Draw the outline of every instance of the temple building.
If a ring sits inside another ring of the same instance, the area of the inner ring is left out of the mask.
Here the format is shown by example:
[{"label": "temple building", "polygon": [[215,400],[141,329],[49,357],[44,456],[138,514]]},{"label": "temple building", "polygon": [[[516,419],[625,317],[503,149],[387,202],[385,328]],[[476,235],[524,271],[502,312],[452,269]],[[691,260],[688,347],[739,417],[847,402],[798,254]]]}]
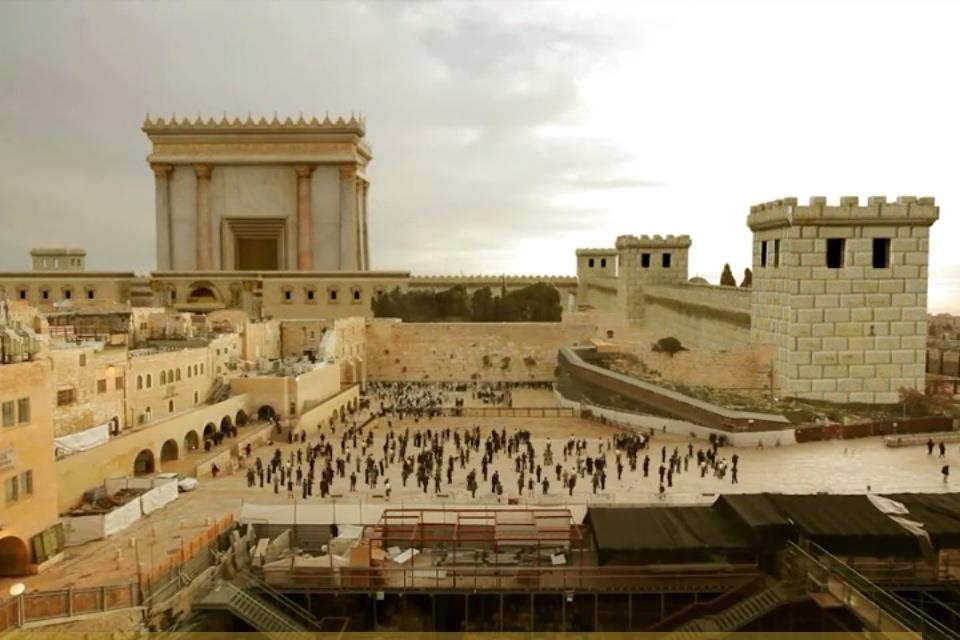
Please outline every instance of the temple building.
[{"label": "temple building", "polygon": [[156,188],[157,271],[365,271],[369,269],[367,230],[367,197],[369,185],[365,173],[372,154],[364,139],[365,125],[361,118],[312,120],[252,120],[166,120],[147,117],[142,127],[153,147],[147,159],[155,174]]}]

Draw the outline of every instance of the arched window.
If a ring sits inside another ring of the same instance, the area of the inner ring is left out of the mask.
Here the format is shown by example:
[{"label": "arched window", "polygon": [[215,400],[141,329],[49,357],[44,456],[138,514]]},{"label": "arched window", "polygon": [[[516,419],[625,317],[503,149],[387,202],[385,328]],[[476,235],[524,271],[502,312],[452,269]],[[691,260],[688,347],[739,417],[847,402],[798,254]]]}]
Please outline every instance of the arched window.
[{"label": "arched window", "polygon": [[151,374],[147,374],[146,377],[146,388],[151,388],[152,384],[152,378]]},{"label": "arched window", "polygon": [[170,400],[168,404],[168,409],[169,413],[173,413],[174,409],[174,401],[172,400]]},{"label": "arched window", "polygon": [[137,390],[142,390],[143,388],[143,377],[139,375],[137,377]]},{"label": "arched window", "polygon": [[167,373],[167,377],[168,383],[173,383],[174,381],[174,373],[173,369],[169,369]]},{"label": "arched window", "polygon": [[192,377],[192,366],[188,366],[186,369],[188,379]]},{"label": "arched window", "polygon": [[160,384],[162,385],[166,384],[166,375],[165,371],[161,371],[160,374]]},{"label": "arched window", "polygon": [[175,379],[177,382],[181,381],[181,369],[177,368],[175,374]]}]

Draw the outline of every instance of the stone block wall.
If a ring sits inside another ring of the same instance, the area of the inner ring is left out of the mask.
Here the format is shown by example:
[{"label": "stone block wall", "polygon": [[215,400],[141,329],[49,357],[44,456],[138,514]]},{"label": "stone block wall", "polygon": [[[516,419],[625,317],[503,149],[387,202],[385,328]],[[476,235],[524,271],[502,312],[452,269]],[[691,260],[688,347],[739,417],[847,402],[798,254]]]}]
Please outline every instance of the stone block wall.
[{"label": "stone block wall", "polygon": [[[755,340],[777,345],[777,380],[783,394],[836,402],[897,403],[900,388],[925,389],[927,269],[929,228],[939,215],[932,198],[899,197],[894,204],[881,197],[871,197],[865,207],[854,197],[841,198],[839,205],[829,205],[819,196],[802,206],[793,197],[752,207],[748,222],[754,232],[753,333]],[[829,239],[844,239],[842,265],[835,269],[827,266],[827,245]],[[889,239],[889,259],[886,267],[874,268],[874,238]],[[771,261],[771,243],[779,239],[781,255]],[[767,266],[759,265],[763,240],[767,240]]]},{"label": "stone block wall", "polygon": [[397,320],[380,319],[369,322],[367,330],[368,379],[394,381],[468,381],[477,373],[482,381],[554,381],[558,350],[563,346],[584,345],[595,335],[595,326],[590,324],[550,323],[403,323]]},{"label": "stone block wall", "polygon": [[[688,253],[691,242],[689,236],[640,236],[618,236],[616,244],[619,256],[619,305],[630,324],[642,325],[645,308],[644,287],[652,285],[671,285],[685,283],[688,278]],[[664,258],[669,254],[669,266],[664,266]]]}]

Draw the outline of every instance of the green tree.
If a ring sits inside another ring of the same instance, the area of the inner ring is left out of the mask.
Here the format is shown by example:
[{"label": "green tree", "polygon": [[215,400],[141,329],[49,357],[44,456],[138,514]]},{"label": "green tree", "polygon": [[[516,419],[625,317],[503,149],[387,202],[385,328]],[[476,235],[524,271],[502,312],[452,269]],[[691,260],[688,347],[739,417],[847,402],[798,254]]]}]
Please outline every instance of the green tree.
[{"label": "green tree", "polygon": [[750,268],[745,268],[743,279],[740,285],[741,288],[752,288],[752,272]]},{"label": "green tree", "polygon": [[737,285],[730,266],[729,264],[725,264],[720,278],[720,286],[729,286],[736,287]]},{"label": "green tree", "polygon": [[495,321],[495,312],[496,310],[493,296],[489,287],[484,287],[473,292],[471,299],[471,317],[474,322],[488,322]]}]

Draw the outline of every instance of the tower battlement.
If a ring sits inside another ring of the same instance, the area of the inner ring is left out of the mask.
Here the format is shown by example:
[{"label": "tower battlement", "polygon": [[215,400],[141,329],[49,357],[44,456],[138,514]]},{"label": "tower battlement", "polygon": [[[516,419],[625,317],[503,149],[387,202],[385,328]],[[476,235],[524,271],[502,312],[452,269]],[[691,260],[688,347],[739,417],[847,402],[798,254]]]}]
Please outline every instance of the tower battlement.
[{"label": "tower battlement", "polygon": [[581,256],[590,257],[609,257],[617,255],[617,248],[581,248],[576,250],[576,254],[579,258]]},{"label": "tower battlement", "polygon": [[671,235],[664,236],[656,235],[652,236],[648,235],[643,235],[639,237],[632,235],[620,235],[616,240],[615,246],[617,250],[628,249],[659,249],[670,248],[685,249],[691,247],[692,241],[688,235],[681,235],[677,236]]},{"label": "tower battlement", "polygon": [[829,225],[833,224],[878,225],[904,224],[930,226],[939,218],[939,209],[933,197],[899,196],[891,202],[886,196],[869,196],[865,204],[861,204],[859,196],[842,196],[837,204],[829,204],[824,196],[812,196],[805,205],[799,205],[797,197],[788,197],[751,206],[747,221],[748,226],[754,231],[784,226],[803,225]]}]

